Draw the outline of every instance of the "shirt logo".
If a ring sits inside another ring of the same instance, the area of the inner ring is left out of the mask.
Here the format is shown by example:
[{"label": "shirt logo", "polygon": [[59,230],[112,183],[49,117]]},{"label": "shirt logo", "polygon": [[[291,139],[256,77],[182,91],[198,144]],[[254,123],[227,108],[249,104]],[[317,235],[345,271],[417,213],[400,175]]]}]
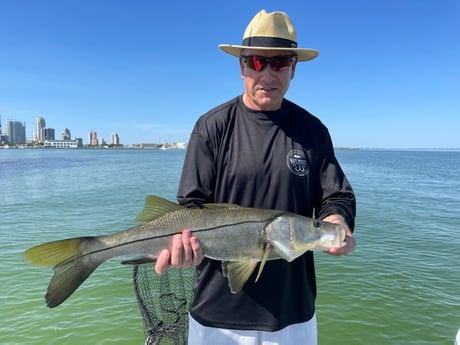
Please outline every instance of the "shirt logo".
[{"label": "shirt logo", "polygon": [[287,156],[286,162],[289,169],[292,173],[296,175],[301,177],[306,176],[309,172],[309,168],[306,157],[305,153],[303,151],[294,149],[289,152]]}]

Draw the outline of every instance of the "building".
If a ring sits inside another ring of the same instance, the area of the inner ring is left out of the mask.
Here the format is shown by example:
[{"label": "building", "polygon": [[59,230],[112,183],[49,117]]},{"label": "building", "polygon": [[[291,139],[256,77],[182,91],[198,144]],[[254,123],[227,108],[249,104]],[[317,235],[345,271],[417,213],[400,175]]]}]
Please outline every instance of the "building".
[{"label": "building", "polygon": [[83,139],[81,138],[75,138],[74,140],[78,142],[78,146],[81,147],[83,146]]},{"label": "building", "polygon": [[43,139],[44,141],[49,140],[55,140],[55,129],[53,128],[44,128],[42,129]]},{"label": "building", "polygon": [[8,120],[6,122],[6,134],[8,137],[8,142],[12,144],[25,144],[26,142],[26,131],[25,122]]},{"label": "building", "polygon": [[98,145],[97,132],[93,131],[90,131],[88,134],[88,145],[92,146],[96,146]]},{"label": "building", "polygon": [[35,131],[33,139],[34,143],[35,142],[43,143],[45,139],[44,136],[43,129],[47,128],[46,127],[46,123],[45,119],[41,117],[37,117],[35,120]]},{"label": "building", "polygon": [[7,143],[8,141],[8,137],[2,133],[1,116],[0,114],[0,144],[2,145]]},{"label": "building", "polygon": [[117,133],[112,133],[111,136],[111,144],[116,146],[120,145],[119,137]]},{"label": "building", "polygon": [[61,140],[71,140],[71,134],[69,129],[67,128],[65,128],[61,135]]},{"label": "building", "polygon": [[77,140],[45,140],[44,143],[44,147],[47,148],[78,148],[82,146],[82,144],[81,140],[75,139]]}]

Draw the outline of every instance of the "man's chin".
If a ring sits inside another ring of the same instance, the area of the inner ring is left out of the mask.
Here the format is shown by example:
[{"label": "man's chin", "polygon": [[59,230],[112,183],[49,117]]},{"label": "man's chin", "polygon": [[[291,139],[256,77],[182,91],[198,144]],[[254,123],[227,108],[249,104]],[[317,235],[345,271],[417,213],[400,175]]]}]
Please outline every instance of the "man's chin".
[{"label": "man's chin", "polygon": [[281,106],[282,100],[274,99],[269,97],[265,97],[261,99],[259,103],[258,103],[261,110],[266,111],[271,111],[278,110]]}]

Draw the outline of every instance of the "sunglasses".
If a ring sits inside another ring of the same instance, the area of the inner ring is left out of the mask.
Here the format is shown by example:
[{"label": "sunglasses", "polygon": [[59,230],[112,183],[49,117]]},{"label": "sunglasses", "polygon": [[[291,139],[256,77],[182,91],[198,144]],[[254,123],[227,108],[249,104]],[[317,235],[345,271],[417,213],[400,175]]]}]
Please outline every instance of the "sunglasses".
[{"label": "sunglasses", "polygon": [[284,70],[290,67],[292,63],[296,60],[296,56],[292,55],[282,55],[271,57],[260,56],[254,55],[245,56],[241,56],[242,61],[246,64],[246,66],[258,72],[262,71],[269,63],[273,71],[279,71]]}]

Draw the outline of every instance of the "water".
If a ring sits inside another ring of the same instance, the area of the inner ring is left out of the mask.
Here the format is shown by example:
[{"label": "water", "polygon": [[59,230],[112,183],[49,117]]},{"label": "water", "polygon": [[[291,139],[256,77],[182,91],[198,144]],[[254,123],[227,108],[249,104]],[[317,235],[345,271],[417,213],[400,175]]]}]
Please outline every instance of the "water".
[{"label": "water", "polygon": [[[119,265],[116,260],[103,264],[65,303],[54,309],[46,308],[43,297],[52,273],[51,269],[33,267],[23,261],[21,254],[25,249],[40,242],[69,237],[115,232],[132,225],[134,217],[142,210],[145,194],[155,194],[174,200],[185,151],[109,150],[0,150],[0,344],[143,344],[144,338],[142,320],[134,297],[131,268]],[[358,150],[336,152],[342,165],[352,183],[358,198],[358,212],[356,232],[358,248],[351,256],[338,258],[321,253],[317,254],[319,343],[323,345],[336,344],[352,345],[361,344],[452,344],[460,324],[460,214],[460,152],[402,151],[373,151]]]}]

